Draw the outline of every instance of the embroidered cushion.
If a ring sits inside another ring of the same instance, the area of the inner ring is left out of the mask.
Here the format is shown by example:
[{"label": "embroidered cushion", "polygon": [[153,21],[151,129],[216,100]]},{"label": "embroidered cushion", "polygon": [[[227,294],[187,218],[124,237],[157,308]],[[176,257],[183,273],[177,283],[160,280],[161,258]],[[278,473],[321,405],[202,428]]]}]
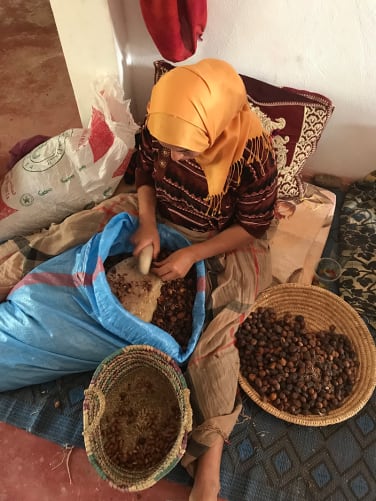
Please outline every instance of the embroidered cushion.
[{"label": "embroidered cushion", "polygon": [[[305,184],[302,177],[302,172],[306,161],[312,153],[316,150],[317,144],[328,121],[334,110],[334,106],[330,99],[320,94],[305,90],[301,90],[285,87],[278,87],[262,81],[240,74],[246,88],[250,107],[260,118],[265,129],[271,133],[276,155],[279,177],[279,198],[299,200],[303,198],[305,193]],[[175,67],[175,66],[163,60],[154,61],[155,75],[155,84],[163,74]]]}]

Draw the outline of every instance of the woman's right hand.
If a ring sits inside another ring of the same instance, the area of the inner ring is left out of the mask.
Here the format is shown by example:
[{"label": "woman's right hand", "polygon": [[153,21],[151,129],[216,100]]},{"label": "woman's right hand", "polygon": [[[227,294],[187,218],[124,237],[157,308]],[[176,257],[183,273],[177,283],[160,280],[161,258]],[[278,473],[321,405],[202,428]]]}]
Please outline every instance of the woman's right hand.
[{"label": "woman's right hand", "polygon": [[138,228],[131,237],[131,241],[134,245],[133,254],[134,256],[138,257],[144,248],[151,244],[153,247],[153,259],[156,259],[160,251],[160,239],[156,224],[154,223],[140,223]]},{"label": "woman's right hand", "polygon": [[133,255],[138,257],[143,249],[151,244],[153,245],[153,259],[156,259],[160,251],[160,237],[157,229],[156,214],[156,196],[154,187],[147,185],[143,185],[136,190],[138,195],[139,215],[139,224],[138,228],[131,237],[131,241],[134,246]]}]

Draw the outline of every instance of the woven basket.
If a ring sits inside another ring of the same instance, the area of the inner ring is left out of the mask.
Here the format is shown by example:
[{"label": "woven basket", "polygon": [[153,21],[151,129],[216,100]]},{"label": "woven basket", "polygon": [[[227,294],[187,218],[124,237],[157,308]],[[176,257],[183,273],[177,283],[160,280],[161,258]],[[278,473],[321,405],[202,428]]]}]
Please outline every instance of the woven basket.
[{"label": "woven basket", "polygon": [[[192,413],[189,401],[189,393],[185,380],[179,367],[168,355],[148,345],[133,345],[117,351],[105,359],[96,370],[86,391],[83,406],[83,429],[84,441],[88,459],[100,476],[116,489],[127,492],[144,490],[150,487],[172,470],[185,452],[188,434],[192,428]],[[163,424],[169,416],[166,409],[175,407],[179,416],[172,447],[158,463],[146,464],[142,467],[125,466],[109,453],[107,438],[112,431],[109,427],[109,420],[118,419],[121,424],[114,434],[126,450],[131,450],[135,442],[149,433],[152,428],[163,436]],[[129,415],[124,418],[124,413],[132,413],[133,423],[129,424]],[[124,403],[124,398],[128,399],[128,403]]]},{"label": "woven basket", "polygon": [[252,312],[261,307],[267,307],[274,308],[278,317],[288,312],[294,315],[303,315],[308,329],[313,332],[321,330],[327,330],[330,324],[335,324],[337,332],[341,332],[349,337],[360,362],[357,379],[350,394],[339,408],[330,411],[325,415],[294,415],[278,409],[269,403],[262,400],[257,392],[253,389],[245,378],[240,373],[239,378],[240,385],[247,395],[264,410],[273,415],[288,422],[306,426],[324,426],[345,421],[359,412],[371,397],[376,385],[376,350],[374,341],[365,323],[354,309],[340,297],[331,292],[316,286],[290,283],[275,286],[261,293],[252,307]]}]

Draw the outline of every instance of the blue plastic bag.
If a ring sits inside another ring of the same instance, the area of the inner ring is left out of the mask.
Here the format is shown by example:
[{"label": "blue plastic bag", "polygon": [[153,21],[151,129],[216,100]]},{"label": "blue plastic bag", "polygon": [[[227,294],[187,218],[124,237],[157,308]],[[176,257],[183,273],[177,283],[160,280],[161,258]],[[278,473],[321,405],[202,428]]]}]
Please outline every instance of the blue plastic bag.
[{"label": "blue plastic bag", "polygon": [[[137,218],[126,213],[121,213],[112,218],[101,233],[96,234],[86,244],[75,247],[41,264],[23,278],[12,291],[5,302],[0,304],[0,392],[32,384],[50,381],[67,374],[94,370],[103,359],[119,348],[132,344],[148,344],[168,354],[179,364],[186,362],[194,350],[202,330],[205,316],[205,267],[202,261],[196,264],[197,276],[197,292],[194,305],[192,334],[187,349],[183,352],[180,346],[171,335],[152,324],[144,322],[127,311],[113,294],[107,281],[104,266],[107,257],[132,251],[133,247],[129,239],[139,224]],[[162,247],[173,250],[190,245],[189,241],[179,233],[165,225],[158,225]]]}]

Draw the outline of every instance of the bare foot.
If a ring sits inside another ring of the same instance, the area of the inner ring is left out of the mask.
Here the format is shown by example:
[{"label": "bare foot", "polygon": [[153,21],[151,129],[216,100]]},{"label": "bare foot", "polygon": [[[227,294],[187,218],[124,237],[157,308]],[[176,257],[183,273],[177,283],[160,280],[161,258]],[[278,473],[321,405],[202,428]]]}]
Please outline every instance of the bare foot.
[{"label": "bare foot", "polygon": [[211,484],[204,482],[203,485],[199,485],[196,481],[189,496],[189,501],[217,501],[220,488],[219,483]]},{"label": "bare foot", "polygon": [[197,466],[195,474],[194,483],[189,499],[189,501],[217,501],[220,488],[220,468],[223,446],[223,441],[220,437],[215,444],[206,451],[197,461]]}]

